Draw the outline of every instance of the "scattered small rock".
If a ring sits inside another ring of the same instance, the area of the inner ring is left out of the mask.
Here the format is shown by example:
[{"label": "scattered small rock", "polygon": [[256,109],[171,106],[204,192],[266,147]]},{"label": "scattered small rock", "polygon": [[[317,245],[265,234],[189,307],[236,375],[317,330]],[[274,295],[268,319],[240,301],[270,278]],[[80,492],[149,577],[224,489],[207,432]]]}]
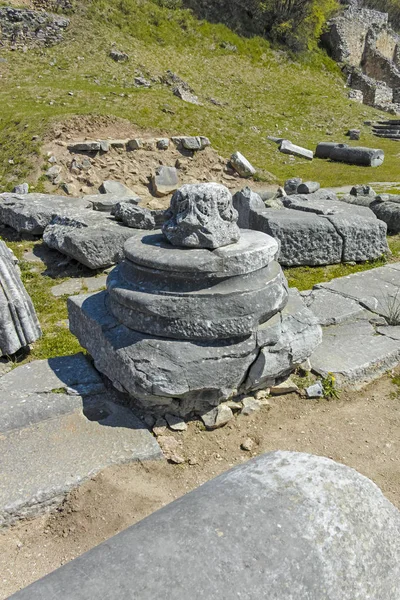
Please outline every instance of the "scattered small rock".
[{"label": "scattered small rock", "polygon": [[233,417],[233,413],[230,407],[225,403],[214,408],[200,417],[207,429],[211,430],[219,428],[227,424]]},{"label": "scattered small rock", "polygon": [[302,183],[302,179],[297,177],[289,179],[284,182],[284,190],[285,194],[289,196],[290,195],[297,194],[298,188]]},{"label": "scattered small rock", "polygon": [[125,62],[129,60],[129,56],[125,52],[117,50],[118,49],[112,49],[109,55],[114,61],[119,62]]},{"label": "scattered small rock", "polygon": [[246,158],[239,152],[235,152],[230,159],[230,163],[234,169],[240,176],[245,177],[250,177],[256,173],[256,170]]},{"label": "scattered small rock", "polygon": [[298,386],[293,381],[290,377],[288,379],[281,383],[277,385],[271,387],[270,390],[271,395],[275,396],[288,394],[291,393],[298,392],[299,390]]},{"label": "scattered small rock", "polygon": [[251,438],[246,438],[241,444],[241,448],[242,450],[250,452],[254,447],[255,443],[254,442]]},{"label": "scattered small rock", "polygon": [[162,450],[164,455],[167,460],[176,464],[181,464],[185,462],[184,457],[179,454],[179,450],[181,449],[181,445],[174,437],[166,435],[160,435],[157,440]]},{"label": "scattered small rock", "polygon": [[23,183],[18,185],[13,188],[12,192],[18,194],[27,194],[29,191],[29,184],[27,183]]},{"label": "scattered small rock", "polygon": [[156,169],[155,173],[152,177],[152,184],[154,193],[159,197],[165,196],[177,190],[179,186],[179,179],[177,171],[175,167],[160,166]]},{"label": "scattered small rock", "polygon": [[242,401],[243,407],[240,414],[244,415],[245,416],[249,416],[254,413],[259,411],[260,410],[262,405],[260,401],[251,396],[242,399]]},{"label": "scattered small rock", "polygon": [[103,194],[115,194],[125,196],[129,196],[135,193],[125,185],[117,181],[111,180],[106,180],[102,182],[99,188],[99,192]]},{"label": "scattered small rock", "polygon": [[309,181],[300,184],[297,189],[297,193],[302,194],[310,194],[316,192],[320,189],[320,182]]},{"label": "scattered small rock", "polygon": [[310,386],[305,390],[307,398],[311,399],[316,398],[322,398],[324,395],[324,390],[321,381],[319,381],[314,384]]},{"label": "scattered small rock", "polygon": [[135,87],[148,88],[152,87],[151,86],[151,82],[147,80],[143,77],[135,77],[134,82]]},{"label": "scattered small rock", "polygon": [[187,425],[184,420],[180,417],[176,415],[168,413],[164,416],[171,430],[176,431],[186,431],[187,429]]},{"label": "scattered small rock", "polygon": [[161,417],[156,420],[152,430],[154,434],[156,437],[163,436],[167,433],[167,423],[165,419]]},{"label": "scattered small rock", "polygon": [[165,150],[169,148],[170,142],[171,141],[167,138],[162,138],[157,140],[157,148],[161,150]]},{"label": "scattered small rock", "polygon": [[176,86],[173,90],[173,94],[178,97],[185,102],[197,105],[201,105],[199,99],[196,95],[180,86]]},{"label": "scattered small rock", "polygon": [[53,166],[49,168],[46,172],[46,177],[54,184],[59,182],[59,178],[61,171],[61,167],[57,165],[53,165]]}]

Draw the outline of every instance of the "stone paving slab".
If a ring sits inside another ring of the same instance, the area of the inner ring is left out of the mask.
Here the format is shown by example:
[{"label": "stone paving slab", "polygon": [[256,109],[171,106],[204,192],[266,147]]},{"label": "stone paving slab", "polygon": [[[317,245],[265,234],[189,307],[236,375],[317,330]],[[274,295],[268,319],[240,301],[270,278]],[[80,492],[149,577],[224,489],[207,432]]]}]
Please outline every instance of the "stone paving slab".
[{"label": "stone paving slab", "polygon": [[82,354],[34,362],[17,368],[0,378],[0,526],[9,524],[21,517],[33,515],[60,502],[68,491],[107,466],[137,460],[162,458],[161,451],[155,439],[130,409],[118,403],[117,392],[106,388],[99,374]]},{"label": "stone paving slab", "polygon": [[52,296],[59,297],[66,295],[72,295],[84,291],[92,292],[104,289],[106,286],[107,275],[102,275],[98,277],[90,277],[74,279],[70,279],[66,281],[56,285],[51,288]]},{"label": "stone paving slab", "polygon": [[340,278],[334,279],[327,283],[317,284],[316,288],[320,288],[330,290],[346,297],[354,299],[366,308],[385,317],[388,315],[392,301],[398,292],[400,304],[400,273],[399,266],[388,265],[386,266],[377,268]]},{"label": "stone paving slab", "polygon": [[87,416],[80,410],[9,432],[0,438],[0,526],[8,525],[18,519],[34,515],[60,503],[66,493],[107,466],[140,460],[161,458],[161,451],[155,439],[139,420],[135,418],[129,409],[116,405],[103,396],[91,405],[91,410]]},{"label": "stone paving slab", "polygon": [[379,377],[400,363],[400,308],[399,312],[399,324],[389,325],[397,306],[400,306],[400,263],[395,263],[386,266],[336,279],[326,283],[316,285],[313,290],[303,293],[305,303],[318,318],[323,328],[323,341],[310,358],[313,371],[325,378],[329,372],[334,373],[338,387],[357,389]]},{"label": "stone paving slab", "polygon": [[326,328],[323,332],[323,341],[310,358],[313,371],[325,378],[328,373],[333,373],[338,387],[348,387],[354,389],[359,389],[371,381],[378,378],[388,370],[397,366],[400,361],[400,342],[383,335],[377,335],[374,327],[367,321],[356,321]]}]

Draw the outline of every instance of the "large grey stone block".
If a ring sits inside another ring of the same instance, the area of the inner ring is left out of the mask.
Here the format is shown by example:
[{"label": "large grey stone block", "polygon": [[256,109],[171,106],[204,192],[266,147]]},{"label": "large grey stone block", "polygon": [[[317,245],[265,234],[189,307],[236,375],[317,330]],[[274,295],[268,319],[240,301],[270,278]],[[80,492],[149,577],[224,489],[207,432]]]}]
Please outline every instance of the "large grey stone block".
[{"label": "large grey stone block", "polygon": [[42,194],[22,194],[4,193],[0,195],[0,222],[7,225],[20,232],[29,233],[35,235],[41,235],[46,227],[55,216],[72,216],[91,205],[84,199],[61,196]]},{"label": "large grey stone block", "polygon": [[302,211],[265,209],[264,211],[251,214],[251,226],[258,230],[262,231],[275,238],[280,242],[280,251],[278,259],[283,266],[292,266],[309,265],[313,266],[340,263],[342,259],[343,243],[342,238],[328,219],[319,216],[313,213],[307,213]]},{"label": "large grey stone block", "polygon": [[379,258],[388,253],[389,249],[386,236],[387,230],[386,224],[381,220],[365,217],[360,218],[357,214],[338,213],[331,216],[327,217],[332,224],[343,239],[343,245],[342,262],[362,262]]},{"label": "large grey stone block", "polygon": [[0,356],[11,355],[37,340],[41,335],[41,328],[32,302],[22,282],[19,271],[15,263],[15,257],[4,242],[0,241]]},{"label": "large grey stone block", "polygon": [[373,482],[346,466],[321,457],[298,453],[279,451],[263,455],[227,472],[167,506],[13,596],[14,600],[91,600],[95,597],[111,600],[128,600],[135,597],[141,600],[234,599],[258,600],[262,598],[273,600],[396,600],[400,586],[400,514]]},{"label": "large grey stone block", "polygon": [[389,233],[396,234],[400,232],[400,204],[389,201],[382,202],[378,200],[376,200],[370,203],[370,207],[378,219],[386,223],[387,227]]},{"label": "large grey stone block", "polygon": [[105,268],[119,262],[123,257],[123,247],[125,242],[132,234],[132,230],[101,213],[93,211],[86,211],[72,218],[66,217],[55,217],[44,232],[43,239],[47,246],[73,258],[92,269]]}]

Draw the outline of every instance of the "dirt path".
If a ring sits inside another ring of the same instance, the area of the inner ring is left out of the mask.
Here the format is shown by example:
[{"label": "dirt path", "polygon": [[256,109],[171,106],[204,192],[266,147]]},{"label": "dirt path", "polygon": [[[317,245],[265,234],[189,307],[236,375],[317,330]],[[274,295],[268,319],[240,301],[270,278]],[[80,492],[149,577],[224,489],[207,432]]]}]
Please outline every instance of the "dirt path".
[{"label": "dirt path", "polygon": [[[373,480],[393,503],[400,507],[400,392],[387,375],[358,393],[342,393],[340,400],[322,401],[307,400],[294,394],[270,399],[272,405],[249,417],[240,416],[224,428],[213,432],[205,432],[198,421],[191,423],[186,433],[173,435],[182,441],[183,453],[191,464],[175,465],[162,462],[127,465],[106,470],[71,494],[59,511],[55,514],[19,524],[0,534],[0,599],[6,597],[154,511],[231,467],[249,459],[253,455],[277,449],[284,449],[308,452],[326,456],[353,467]],[[252,453],[241,450],[240,445],[248,436],[256,443]]]}]

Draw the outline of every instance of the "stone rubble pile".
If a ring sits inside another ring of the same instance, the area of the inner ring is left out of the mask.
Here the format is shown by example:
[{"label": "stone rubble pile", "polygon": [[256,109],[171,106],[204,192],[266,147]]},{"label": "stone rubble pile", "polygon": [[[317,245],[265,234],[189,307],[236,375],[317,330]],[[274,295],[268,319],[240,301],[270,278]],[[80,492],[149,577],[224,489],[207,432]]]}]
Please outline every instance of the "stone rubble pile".
[{"label": "stone rubble pile", "polygon": [[137,232],[124,244],[124,261],[108,276],[107,292],[70,298],[68,302],[71,330],[92,356],[98,370],[106,375],[118,389],[127,392],[144,406],[161,414],[170,413],[182,416],[205,413],[234,394],[266,387],[281,380],[306,359],[321,340],[321,331],[310,311],[305,308],[297,291],[288,292],[287,282],[276,259],[278,252],[278,242],[266,234],[239,230],[230,192],[221,184],[185,185],[175,193],[162,232]]},{"label": "stone rubble pile", "polygon": [[48,46],[62,42],[64,31],[69,25],[69,19],[63,16],[45,12],[11,7],[0,7],[0,45],[7,45],[14,49],[24,47]]},{"label": "stone rubble pile", "polygon": [[24,287],[20,277],[15,257],[4,242],[0,241],[0,356],[11,355],[15,353],[19,350],[28,346],[41,337],[41,329],[31,300]]}]

